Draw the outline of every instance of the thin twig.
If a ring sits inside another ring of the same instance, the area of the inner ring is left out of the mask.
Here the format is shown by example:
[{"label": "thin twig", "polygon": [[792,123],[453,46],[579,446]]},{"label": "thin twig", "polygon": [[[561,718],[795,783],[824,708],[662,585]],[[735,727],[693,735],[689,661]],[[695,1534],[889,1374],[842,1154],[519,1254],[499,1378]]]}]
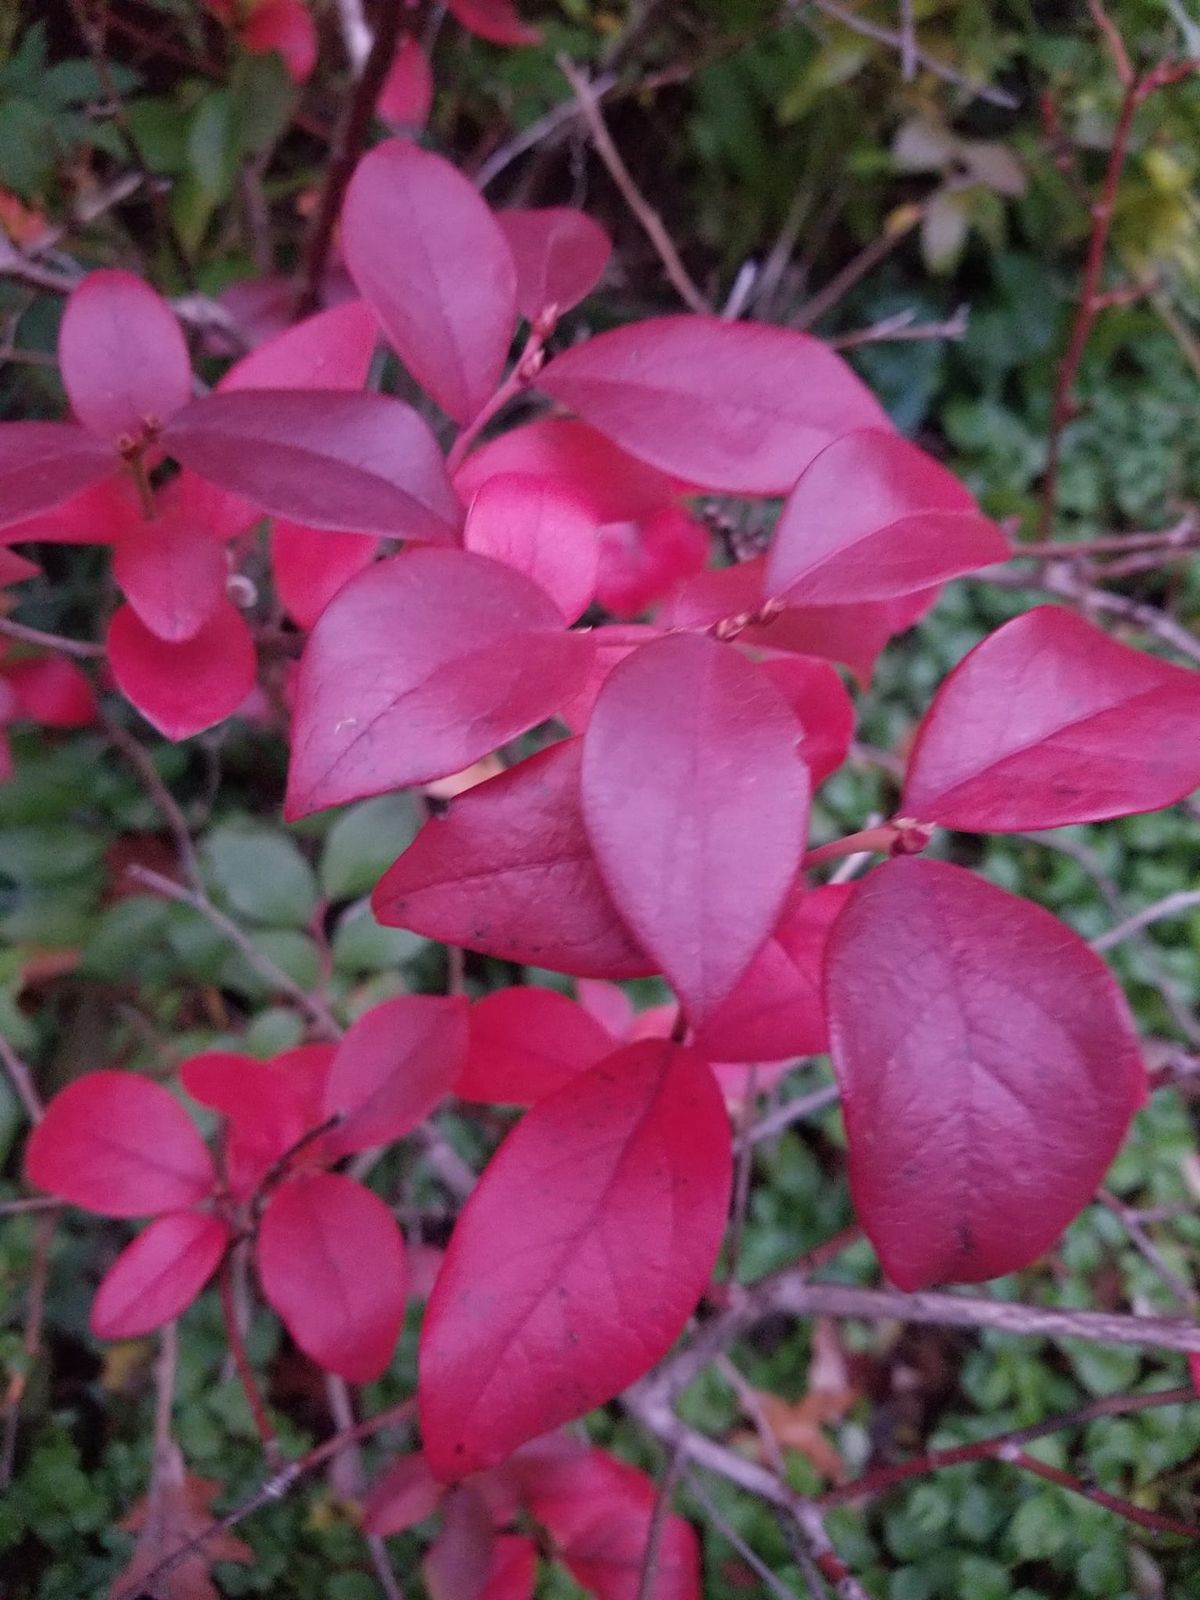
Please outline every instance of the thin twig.
[{"label": "thin twig", "polygon": [[39,1215],[35,1224],[31,1272],[29,1278],[27,1305],[22,1342],[23,1364],[12,1373],[4,1399],[3,1439],[0,1443],[0,1488],[11,1484],[14,1470],[20,1409],[32,1370],[40,1353],[50,1255],[54,1234],[62,1207],[57,1205],[53,1210]]},{"label": "thin twig", "polygon": [[636,1595],[636,1600],[652,1600],[656,1592],[659,1559],[663,1537],[671,1509],[671,1502],[676,1482],[686,1459],[686,1445],[672,1449],[658,1486],[657,1495],[649,1522]]},{"label": "thin twig", "polygon": [[[226,1253],[219,1274],[219,1290],[226,1337],[239,1379],[269,1466],[278,1467],[280,1459],[280,1449],[277,1435],[271,1421],[244,1342],[234,1296],[233,1251]],[[244,1251],[244,1243],[234,1248]]]},{"label": "thin twig", "polygon": [[[330,1481],[336,1492],[349,1491],[349,1497],[360,1502],[365,1495],[367,1483],[366,1472],[358,1442],[354,1441],[331,1462]],[[405,1600],[404,1593],[395,1575],[384,1539],[381,1535],[363,1533],[377,1578],[386,1600]],[[326,1394],[337,1432],[351,1432],[356,1425],[353,1403],[346,1379],[328,1372],[325,1376]],[[341,1477],[337,1476],[339,1466],[343,1469]]]},{"label": "thin twig", "polygon": [[[778,1600],[797,1600],[794,1591],[787,1587],[750,1547],[724,1515],[703,1486],[697,1473],[685,1468],[684,1477],[688,1491],[701,1505],[707,1519]],[[821,1590],[810,1589],[811,1594],[821,1597]]]},{"label": "thin twig", "polygon": [[1085,614],[1098,613],[1111,616],[1153,636],[1196,664],[1200,664],[1200,639],[1161,610],[1125,595],[1094,587],[1080,581],[1078,571],[1064,560],[1048,565],[1043,571],[1027,574],[1010,570],[1007,565],[987,568],[967,575],[965,581],[979,581],[1014,590],[1040,590],[1071,604]]},{"label": "thin twig", "polygon": [[173,1319],[164,1325],[159,1331],[159,1352],[155,1368],[154,1455],[170,1448],[172,1441],[171,1423],[173,1410],[178,1353],[178,1322]]},{"label": "thin twig", "polygon": [[1120,1222],[1130,1241],[1156,1273],[1181,1310],[1194,1313],[1200,1309],[1200,1297],[1190,1283],[1173,1270],[1143,1226],[1141,1218],[1117,1196],[1102,1188],[1095,1197]]},{"label": "thin twig", "polygon": [[1103,952],[1113,948],[1144,929],[1160,921],[1200,906],[1200,889],[1177,891],[1131,915],[1123,922],[1092,939],[1090,943],[1093,950]]},{"label": "thin twig", "polygon": [[113,717],[101,710],[101,720],[110,742],[135,771],[172,835],[181,869],[188,881],[197,892],[203,892],[203,882],[199,861],[186,817],[166,786],[148,750]]},{"label": "thin twig", "polygon": [[18,1098],[32,1123],[37,1124],[44,1115],[45,1109],[30,1068],[4,1035],[0,1032],[0,1061]]},{"label": "thin twig", "polygon": [[818,1114],[839,1101],[840,1093],[837,1084],[828,1084],[788,1102],[759,1120],[741,1134],[736,1149],[749,1148],[773,1137],[800,1122]]},{"label": "thin twig", "polygon": [[101,645],[72,639],[25,625],[6,617],[0,617],[0,634],[25,644],[54,651],[83,659],[103,658],[106,649]]},{"label": "thin twig", "polygon": [[867,244],[788,320],[791,326],[801,329],[810,327],[829,311],[863,278],[895,251],[922,219],[923,210],[913,205],[896,223]]},{"label": "thin twig", "polygon": [[831,337],[827,342],[833,349],[848,349],[874,343],[890,342],[946,340],[956,341],[965,337],[969,327],[968,307],[962,304],[949,319],[916,324],[912,310],[898,313],[870,327]]}]

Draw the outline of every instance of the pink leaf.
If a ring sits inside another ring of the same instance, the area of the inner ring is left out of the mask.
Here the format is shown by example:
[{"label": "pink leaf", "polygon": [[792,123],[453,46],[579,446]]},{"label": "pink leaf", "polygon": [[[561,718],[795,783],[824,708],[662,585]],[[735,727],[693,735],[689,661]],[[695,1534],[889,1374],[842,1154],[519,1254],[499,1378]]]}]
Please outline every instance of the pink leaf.
[{"label": "pink leaf", "polygon": [[432,818],[378,883],[371,902],[378,921],[519,963],[537,964],[582,976],[625,977],[645,975],[655,968],[625,927],[599,875],[583,823],[579,797],[580,741],[574,739],[550,748],[454,799],[445,818]]},{"label": "pink leaf", "polygon": [[764,670],[798,718],[804,732],[799,752],[809,768],[815,787],[845,762],[856,724],[854,705],[837,672],[827,661],[802,655],[775,658],[764,663]]},{"label": "pink leaf", "polygon": [[257,1247],[258,1272],[265,1297],[286,1325],[297,1345],[321,1367],[358,1384],[379,1378],[390,1363],[405,1311],[405,1271],[403,1243],[390,1211],[380,1198],[347,1177],[319,1171],[290,1178],[272,1196],[261,1219]]},{"label": "pink leaf", "polygon": [[289,76],[298,84],[306,82],[315,68],[318,52],[318,40],[313,18],[302,0],[260,0],[238,33],[244,49],[256,53],[277,52],[283,59]]},{"label": "pink leaf", "polygon": [[976,1282],[1023,1268],[1049,1248],[1096,1191],[1145,1095],[1145,1079],[1129,1009],[1110,973],[1080,938],[1047,912],[955,866],[908,858],[881,865],[860,885],[832,929],[825,961],[831,1050],[845,1109],[854,1205],[889,1277],[907,1292],[945,1281]]},{"label": "pink leaf", "polygon": [[429,62],[418,40],[411,35],[406,35],[396,53],[377,100],[375,110],[380,119],[394,128],[422,129],[427,122],[434,98],[434,80]]},{"label": "pink leaf", "polygon": [[830,927],[853,890],[851,885],[829,885],[807,893],[795,892],[774,931],[730,995],[697,1032],[694,1046],[715,1062],[771,1062],[823,1053],[829,1048],[822,983],[822,961]]},{"label": "pink leaf", "polygon": [[613,246],[606,232],[586,214],[568,206],[539,209],[501,210],[495,217],[508,242],[515,263],[517,307],[523,317],[532,322],[541,313],[552,308],[559,314],[569,310],[585,298],[601,279]]},{"label": "pink leaf", "polygon": [[277,518],[271,531],[270,542],[271,566],[279,599],[299,628],[309,630],[333,597],[350,579],[371,565],[379,548],[379,542],[375,537],[325,532]]},{"label": "pink leaf", "polygon": [[616,624],[597,629],[593,635],[595,650],[588,676],[580,691],[559,710],[559,716],[572,732],[581,732],[585,729],[600,692],[614,669],[630,655],[653,640],[664,636],[659,630],[644,624]]},{"label": "pink leaf", "polygon": [[494,991],[471,1007],[469,1049],[465,1069],[454,1090],[463,1100],[528,1106],[562,1087],[574,1075],[590,1068],[613,1051],[613,1038],[584,1008],[557,991],[519,985]]},{"label": "pink leaf", "polygon": [[422,1453],[415,1452],[399,1458],[371,1488],[365,1504],[363,1525],[366,1533],[383,1536],[404,1532],[431,1516],[442,1500],[446,1488],[433,1477]]},{"label": "pink leaf", "polygon": [[455,421],[466,423],[481,409],[496,387],[508,353],[516,318],[514,265],[508,244],[474,185],[446,160],[403,140],[390,140],[363,157],[348,188],[342,214],[342,238],[346,264],[362,296],[373,309],[388,340],[415,379]]},{"label": "pink leaf", "polygon": [[41,575],[42,569],[33,562],[28,560],[10,549],[0,546],[0,587],[6,587]]},{"label": "pink leaf", "polygon": [[620,617],[637,616],[677,584],[703,569],[709,554],[709,536],[704,527],[679,507],[672,504],[641,520],[605,523],[599,530],[599,569],[596,586],[596,599],[610,612]]},{"label": "pink leaf", "polygon": [[140,621],[160,639],[177,643],[194,637],[216,612],[226,594],[227,565],[224,548],[205,527],[178,512],[169,509],[154,519],[133,523],[115,542],[113,574]]},{"label": "pink leaf", "polygon": [[522,1535],[502,1535],[495,1538],[492,1562],[481,1600],[533,1600],[537,1574],[537,1548],[532,1539]]},{"label": "pink leaf", "polygon": [[75,728],[91,725],[96,719],[96,698],[91,682],[78,665],[63,656],[50,656],[43,659],[18,662],[4,668],[4,676],[17,701],[15,713],[48,728]]},{"label": "pink leaf", "polygon": [[253,502],[267,512],[326,529],[445,543],[454,541],[461,514],[447,480],[440,451],[427,426],[410,407],[383,395],[324,391],[242,390],[211,394],[189,405],[166,430],[163,443],[178,460],[212,482]]},{"label": "pink leaf", "polygon": [[[142,522],[144,515],[135,488],[129,476],[111,476],[80,491],[46,511],[7,528],[3,536],[6,543],[29,541],[71,544],[114,544],[127,530]],[[75,430],[81,438],[89,438],[80,430]],[[5,435],[0,430],[0,444]]]},{"label": "pink leaf", "polygon": [[731,1177],[730,1132],[719,1090],[701,1057],[669,1042],[649,1042],[624,1048],[534,1107],[499,1148],[461,1214],[427,1311],[421,1341],[419,1392],[422,1432],[428,1462],[436,1475],[448,1481],[502,1461],[520,1444],[606,1401],[648,1370],[677,1337],[711,1274],[724,1228]]},{"label": "pink leaf", "polygon": [[449,9],[459,23],[470,32],[497,45],[512,46],[538,43],[541,37],[540,31],[522,22],[511,0],[448,0]]},{"label": "pink leaf", "polygon": [[307,317],[278,333],[238,360],[224,375],[216,387],[223,393],[247,390],[286,389],[355,391],[364,387],[379,332],[374,315],[362,300],[355,299]]},{"label": "pink leaf", "polygon": [[441,1530],[422,1561],[421,1573],[429,1600],[482,1600],[495,1557],[495,1538],[488,1506],[474,1486],[463,1486],[449,1492],[445,1498]]},{"label": "pink leaf", "polygon": [[947,470],[898,434],[870,429],[846,434],[827,445],[805,470],[782,511],[767,560],[766,593],[809,606],[886,600],[925,589],[1011,555],[1009,544],[996,526],[981,514],[968,490]]},{"label": "pink leaf", "polygon": [[342,1121],[328,1136],[330,1160],[392,1141],[411,1131],[451,1089],[467,1061],[469,1006],[464,998],[405,994],[372,1007],[355,1021],[338,1047],[327,1080],[323,1109],[325,1117],[337,1115]]},{"label": "pink leaf", "polygon": [[99,1070],[75,1080],[56,1096],[32,1134],[26,1152],[26,1170],[31,1184],[85,1209],[112,1217],[137,1217],[188,1207],[205,1198],[215,1184],[210,1156],[183,1107],[166,1089],[132,1073]]},{"label": "pink leaf", "polygon": [[124,435],[135,441],[160,429],[191,397],[191,366],[184,335],[170,307],[150,286],[128,272],[105,269],[89,273],[70,294],[60,328],[58,348],[60,371],[74,414],[86,428],[110,445]]},{"label": "pink leaf", "polygon": [[478,491],[471,504],[464,531],[464,546],[525,574],[553,598],[567,624],[574,622],[589,605],[595,592],[597,569],[597,523],[577,494],[554,481],[530,475],[504,474],[489,479]]},{"label": "pink leaf", "polygon": [[174,1211],[153,1221],[118,1257],[103,1279],[92,1304],[90,1319],[91,1330],[102,1339],[138,1338],[177,1317],[194,1301],[218,1266],[231,1237],[228,1223],[213,1215],[193,1211]]},{"label": "pink leaf", "polygon": [[814,337],[790,330],[705,316],[683,315],[647,320],[600,334],[556,357],[539,377],[537,385],[634,455],[696,485],[720,491],[753,495],[785,495],[817,454],[838,435],[856,428],[889,426],[880,405],[840,357]]},{"label": "pink leaf", "polygon": [[47,512],[114,473],[118,464],[113,451],[76,424],[38,421],[0,424],[0,526],[9,530],[6,539],[39,537],[23,529],[18,536],[11,527]]},{"label": "pink leaf", "polygon": [[579,688],[587,673],[593,647],[585,635],[565,633],[555,603],[531,581],[499,563],[475,554],[427,549],[410,551],[372,566],[337,593],[311,633],[300,667],[287,805],[290,818],[379,792],[427,782],[459,771],[547,717]]},{"label": "pink leaf", "polygon": [[1122,644],[1075,614],[1051,605],[1029,610],[984,639],[944,681],[922,723],[909,764],[902,803],[905,814],[965,831],[1014,831],[1049,828],[1156,810],[1182,799],[1200,783],[1200,674],[1164,663]]},{"label": "pink leaf", "polygon": [[168,643],[147,630],[130,607],[120,607],[111,620],[106,648],[117,685],[139,712],[168,739],[177,740],[192,736],[224,720],[238,708],[254,686],[256,663],[253,641],[245,621],[230,603],[223,602],[210,620],[187,641]]},{"label": "pink leaf", "polygon": [[796,719],[761,669],[727,646],[702,636],[681,634],[647,645],[619,665],[601,690],[583,740],[582,797],[587,829],[604,878],[622,916],[668,976],[695,1027],[700,1025],[733,988],[773,928],[799,867],[807,833],[810,781],[798,751],[803,734]]},{"label": "pink leaf", "polygon": [[[239,1200],[250,1197],[276,1165],[325,1119],[322,1111],[325,1083],[335,1049],[329,1045],[314,1045],[287,1052],[267,1062],[227,1052],[205,1052],[182,1063],[179,1077],[188,1094],[200,1103],[221,1113],[228,1121],[225,1144],[225,1165],[230,1188]],[[305,1142],[298,1158],[307,1163],[329,1159],[324,1139]]]}]

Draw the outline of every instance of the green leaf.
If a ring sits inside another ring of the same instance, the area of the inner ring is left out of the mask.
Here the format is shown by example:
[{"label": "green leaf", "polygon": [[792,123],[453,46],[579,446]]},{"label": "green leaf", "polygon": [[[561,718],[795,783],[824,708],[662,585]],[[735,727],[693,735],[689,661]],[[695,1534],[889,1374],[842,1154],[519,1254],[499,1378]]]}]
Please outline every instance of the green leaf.
[{"label": "green leaf", "polygon": [[349,976],[391,970],[413,959],[428,947],[428,940],[406,929],[385,927],[378,924],[366,902],[348,909],[339,922],[332,944],[333,965],[336,971]]},{"label": "green leaf", "polygon": [[282,1007],[269,1007],[260,1012],[249,1025],[241,1041],[241,1047],[246,1053],[266,1060],[281,1052],[295,1048],[303,1041],[305,1030],[304,1020],[296,1011]]},{"label": "green leaf", "polygon": [[237,59],[230,74],[229,93],[236,121],[236,135],[241,156],[246,159],[262,154],[273,146],[287,128],[296,100],[296,91],[281,56],[274,51],[263,54],[242,53]]},{"label": "green leaf", "polygon": [[267,926],[301,928],[310,922],[320,898],[315,875],[293,840],[270,828],[251,825],[229,824],[216,828],[203,846],[204,865],[222,901],[236,914]]},{"label": "green leaf", "polygon": [[1061,1498],[1049,1494],[1035,1493],[1020,1505],[1009,1527],[1009,1539],[1022,1560],[1048,1559],[1059,1552],[1067,1540],[1068,1530]]},{"label": "green leaf", "polygon": [[[315,989],[320,981],[320,957],[315,942],[306,935],[291,929],[264,929],[253,935],[253,947],[307,992]],[[277,994],[276,986],[258,973],[239,952],[230,952],[223,966],[220,979],[223,986],[233,989],[252,1000],[266,998]]]},{"label": "green leaf", "polygon": [[189,169],[204,195],[213,203],[219,203],[230,196],[238,174],[240,161],[236,115],[232,98],[227,90],[218,89],[205,96],[196,110],[188,135],[187,149]]},{"label": "green leaf", "polygon": [[10,878],[23,885],[48,885],[73,880],[99,867],[104,855],[104,839],[94,832],[65,823],[40,826],[31,825],[0,829],[0,876]]},{"label": "green leaf", "polygon": [[185,169],[188,157],[189,130],[184,112],[173,99],[166,97],[145,97],[132,101],[126,108],[127,119],[148,166],[155,173],[178,175]]},{"label": "green leaf", "polygon": [[352,899],[368,893],[395,859],[413,840],[420,824],[419,803],[408,793],[372,798],[352,806],[341,815],[329,830],[319,868],[321,884],[325,895],[332,900]]}]

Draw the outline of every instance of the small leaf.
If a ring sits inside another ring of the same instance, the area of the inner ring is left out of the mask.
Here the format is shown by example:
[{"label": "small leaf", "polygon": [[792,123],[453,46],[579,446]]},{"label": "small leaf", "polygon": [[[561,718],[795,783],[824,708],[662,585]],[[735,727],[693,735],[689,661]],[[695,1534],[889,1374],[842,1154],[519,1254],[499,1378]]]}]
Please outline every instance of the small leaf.
[{"label": "small leaf", "polygon": [[304,928],[310,923],[319,899],[315,875],[296,844],[288,835],[268,827],[231,823],[214,828],[203,843],[206,867],[224,902],[238,915],[268,926]]},{"label": "small leaf", "polygon": [[376,319],[362,300],[351,300],[298,321],[258,346],[231,366],[217,386],[220,393],[275,389],[358,391],[365,384],[378,335]]},{"label": "small leaf", "polygon": [[459,23],[470,32],[490,42],[505,46],[515,46],[538,43],[541,37],[539,30],[523,23],[512,0],[448,0],[449,9]]},{"label": "small leaf", "polygon": [[491,993],[471,1006],[469,1044],[465,1068],[453,1089],[461,1100],[528,1106],[561,1088],[575,1074],[587,1070],[613,1051],[614,1039],[583,1007],[557,991],[517,985]]},{"label": "small leaf", "polygon": [[425,127],[433,102],[435,86],[431,67],[419,41],[410,34],[406,34],[397,51],[376,102],[376,116],[393,128],[417,130]]},{"label": "small leaf", "polygon": [[465,1486],[449,1491],[444,1501],[441,1529],[422,1561],[421,1574],[430,1600],[483,1600],[494,1558],[495,1538],[487,1502],[475,1487]]},{"label": "small leaf", "polygon": [[372,564],[380,547],[377,539],[371,536],[323,531],[276,518],[270,536],[271,567],[279,599],[299,628],[307,630],[312,628],[327,605],[350,579]]},{"label": "small leaf", "polygon": [[404,1532],[431,1516],[443,1498],[446,1489],[433,1476],[420,1451],[399,1457],[383,1476],[372,1485],[365,1504],[363,1526],[367,1533],[383,1536]]},{"label": "small leaf", "polygon": [[114,576],[140,621],[161,640],[176,643],[193,638],[216,612],[226,595],[227,562],[224,549],[206,527],[170,507],[152,520],[143,520],[124,529],[114,545]]},{"label": "small leaf", "polygon": [[326,837],[318,871],[323,892],[329,900],[348,900],[369,893],[399,851],[407,847],[415,836],[421,821],[419,803],[412,795],[396,794],[375,797],[350,807],[335,820]]},{"label": "small leaf", "polygon": [[148,427],[161,426],[188,403],[191,393],[191,366],[181,326],[165,301],[148,285],[128,272],[105,269],[89,273],[70,294],[60,329],[58,351],[61,374],[75,415],[84,426],[110,445],[124,434],[138,439]]},{"label": "small leaf", "polygon": [[245,50],[263,53],[273,51],[281,55],[291,80],[302,85],[311,75],[317,62],[318,42],[316,27],[311,13],[302,0],[258,0],[240,31],[240,40]]},{"label": "small leaf", "polygon": [[515,262],[517,307],[523,317],[531,321],[551,307],[560,314],[573,308],[591,292],[602,276],[613,246],[606,232],[586,214],[568,206],[539,209],[501,210],[495,217],[508,242]]},{"label": "small leaf", "polygon": [[489,479],[479,490],[471,503],[464,531],[465,549],[490,557],[520,572],[539,585],[555,602],[567,624],[574,623],[592,601],[596,586],[598,558],[596,521],[578,495],[551,480],[530,475],[502,474]]},{"label": "small leaf", "polygon": [[50,510],[114,473],[118,464],[111,449],[83,429],[67,422],[13,422],[0,425],[0,527],[7,528]]},{"label": "small leaf", "polygon": [[106,644],[110,665],[119,688],[143,716],[169,740],[185,739],[217,724],[237,710],[254,686],[256,663],[253,641],[242,615],[228,602],[223,602],[210,620],[187,641],[169,643],[146,629],[130,607],[122,607],[113,615]]},{"label": "small leaf", "polygon": [[103,1278],[91,1307],[90,1326],[98,1338],[120,1339],[141,1337],[177,1317],[192,1303],[217,1268],[231,1237],[228,1223],[213,1215],[192,1211],[174,1211],[155,1220],[125,1248]]}]

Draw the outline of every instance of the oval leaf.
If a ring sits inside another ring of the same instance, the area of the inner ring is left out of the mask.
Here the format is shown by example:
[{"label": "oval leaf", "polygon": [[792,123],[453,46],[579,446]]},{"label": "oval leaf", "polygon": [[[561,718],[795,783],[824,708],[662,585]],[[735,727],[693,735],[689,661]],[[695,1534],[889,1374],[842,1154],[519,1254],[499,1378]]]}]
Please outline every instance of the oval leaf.
[{"label": "oval leaf", "polygon": [[334,1173],[301,1174],[283,1183],[270,1199],[262,1217],[257,1244],[258,1270],[264,1296],[286,1325],[297,1345],[320,1366],[355,1383],[374,1382],[389,1366],[403,1320],[405,1301],[404,1246],[390,1210],[377,1196],[350,1179]]},{"label": "oval leaf", "polygon": [[799,751],[809,770],[814,787],[842,765],[848,753],[855,727],[854,704],[834,667],[827,661],[805,655],[779,657],[764,663],[764,671],[798,718],[804,733]]},{"label": "oval leaf", "polygon": [[[51,510],[114,473],[118,464],[112,450],[81,428],[67,422],[10,422],[0,425],[0,527],[6,528]],[[30,529],[21,533],[22,538],[43,536]]]},{"label": "oval leaf", "polygon": [[489,994],[471,1006],[469,1046],[465,1068],[454,1090],[462,1100],[528,1106],[561,1088],[572,1076],[591,1067],[613,1051],[614,1039],[583,1007],[557,991],[518,985]]},{"label": "oval leaf", "polygon": [[489,479],[478,491],[469,510],[464,531],[464,547],[522,572],[550,595],[568,624],[574,622],[589,605],[595,593],[598,561],[597,524],[579,495],[553,480],[528,475],[506,474]]},{"label": "oval leaf", "polygon": [[703,1058],[669,1042],[648,1041],[620,1050],[532,1109],[498,1150],[461,1214],[426,1312],[420,1350],[420,1413],[426,1455],[434,1474],[449,1481],[503,1460],[521,1443],[584,1413],[620,1392],[658,1360],[677,1337],[709,1278],[724,1230],[731,1179],[731,1135],[719,1090]]},{"label": "oval leaf", "polygon": [[96,696],[90,681],[76,663],[64,657],[54,656],[39,660],[21,661],[5,668],[4,676],[16,700],[15,714],[49,727],[72,728],[91,725],[96,719]]},{"label": "oval leaf", "polygon": [[378,325],[369,307],[362,300],[351,300],[303,319],[264,342],[235,363],[216,385],[220,392],[273,389],[334,390],[356,391],[365,385],[378,336]]},{"label": "oval leaf", "polygon": [[758,496],[786,494],[816,455],[837,436],[854,428],[889,426],[880,404],[840,357],[812,336],[790,330],[696,314],[650,319],[595,336],[552,360],[537,381],[538,386],[634,455],[699,487]]},{"label": "oval leaf", "polygon": [[227,563],[224,549],[206,528],[179,511],[168,509],[152,520],[142,520],[123,531],[114,548],[114,574],[131,607],[149,630],[164,641],[177,642],[193,638],[216,611],[226,594]]},{"label": "oval leaf", "polygon": [[270,559],[277,592],[282,603],[299,628],[309,630],[333,597],[353,577],[373,563],[380,543],[375,537],[322,531],[277,518],[270,534]]},{"label": "oval leaf", "polygon": [[454,799],[446,816],[429,820],[377,885],[371,903],[378,921],[515,962],[534,964],[585,977],[639,977],[656,970],[623,923],[601,879],[583,823],[579,794],[580,740],[570,740],[550,748]]},{"label": "oval leaf", "polygon": [[510,46],[537,43],[541,37],[539,30],[522,22],[512,0],[448,0],[449,9],[459,23],[470,32],[492,43]]},{"label": "oval leaf", "polygon": [[191,397],[191,365],[181,327],[167,303],[144,281],[125,271],[105,269],[89,273],[70,294],[59,332],[58,353],[61,374],[74,414],[85,427],[110,444],[123,435],[136,440],[159,430]]},{"label": "oval leaf", "polygon": [[414,378],[452,418],[463,424],[477,414],[496,387],[507,356],[516,321],[515,270],[510,249],[491,212],[472,183],[449,162],[406,141],[392,140],[374,148],[360,163],[348,188],[342,214],[342,241],[346,264],[361,294],[374,311],[389,342]]},{"label": "oval leaf", "polygon": [[371,1488],[364,1507],[363,1527],[368,1534],[387,1536],[406,1531],[433,1514],[443,1497],[446,1489],[433,1476],[422,1454],[416,1452],[399,1458]]},{"label": "oval leaf", "polygon": [[334,597],[311,633],[300,667],[287,804],[288,817],[456,773],[547,717],[577,691],[587,674],[593,647],[585,635],[564,633],[560,614],[549,597],[530,580],[499,563],[464,551],[412,550],[377,564],[351,581]]},{"label": "oval leaf", "polygon": [[222,602],[211,619],[188,640],[167,643],[148,630],[128,605],[113,615],[106,644],[110,666],[119,688],[143,716],[168,739],[181,740],[217,724],[238,709],[255,684],[256,661],[253,641],[242,615],[228,602]]},{"label": "oval leaf", "polygon": [[561,314],[582,301],[599,282],[612,251],[612,242],[602,228],[582,211],[567,207],[501,210],[495,219],[507,239],[515,263],[517,308],[529,322],[550,309]]},{"label": "oval leaf", "polygon": [[427,121],[433,102],[435,87],[430,63],[418,40],[411,35],[406,35],[399,46],[376,102],[376,116],[395,129],[423,129]]},{"label": "oval leaf", "polygon": [[91,1307],[90,1327],[99,1338],[123,1339],[139,1337],[176,1318],[194,1301],[217,1268],[231,1237],[228,1223],[213,1215],[192,1211],[175,1211],[154,1221],[122,1251],[101,1282]]},{"label": "oval leaf", "polygon": [[923,721],[909,763],[902,804],[904,814],[965,831],[1015,831],[1043,829],[1156,810],[1180,800],[1200,784],[1200,673],[1174,667],[1119,643],[1072,612],[1044,605],[1013,619],[976,646],[942,684]]},{"label": "oval leaf", "polygon": [[696,1028],[730,992],[767,939],[799,869],[807,831],[810,781],[797,751],[804,735],[794,716],[763,671],[729,647],[701,635],[676,635],[647,645],[618,665],[600,691],[583,741],[582,800],[587,828],[602,874],[620,912],[670,980]]},{"label": "oval leaf", "polygon": [[826,989],[831,1051],[843,1097],[855,1207],[889,1277],[907,1292],[941,1282],[976,1282],[1021,1269],[1047,1250],[1095,1193],[1146,1093],[1133,1023],[1120,990],[1103,964],[1081,939],[1050,914],[953,865],[908,858],[878,867],[858,889],[832,929],[826,957]]},{"label": "oval leaf", "polygon": [[191,1206],[211,1192],[215,1179],[210,1155],[183,1107],[165,1088],[131,1073],[101,1070],[77,1079],[54,1098],[30,1139],[26,1154],[26,1170],[31,1184],[83,1208],[105,1216],[138,1217]]}]

